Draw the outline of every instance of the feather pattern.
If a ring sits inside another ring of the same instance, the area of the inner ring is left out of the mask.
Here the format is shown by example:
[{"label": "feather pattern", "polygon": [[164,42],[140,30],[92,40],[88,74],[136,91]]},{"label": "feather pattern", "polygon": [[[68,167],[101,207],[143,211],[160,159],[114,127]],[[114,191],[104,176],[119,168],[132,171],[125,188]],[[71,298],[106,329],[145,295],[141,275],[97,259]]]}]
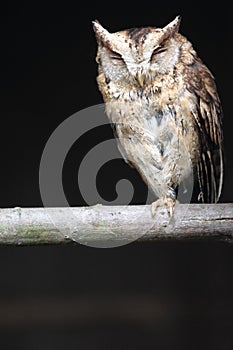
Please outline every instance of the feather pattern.
[{"label": "feather pattern", "polygon": [[223,115],[220,101],[213,76],[206,66],[202,62],[199,58],[195,57],[194,63],[190,66],[186,67],[185,78],[188,90],[196,96],[196,110],[193,115],[196,125],[198,131],[200,147],[200,156],[197,167],[199,185],[201,194],[199,197],[202,202],[210,202],[214,203],[218,201],[221,193],[223,182],[223,144],[222,121]]}]

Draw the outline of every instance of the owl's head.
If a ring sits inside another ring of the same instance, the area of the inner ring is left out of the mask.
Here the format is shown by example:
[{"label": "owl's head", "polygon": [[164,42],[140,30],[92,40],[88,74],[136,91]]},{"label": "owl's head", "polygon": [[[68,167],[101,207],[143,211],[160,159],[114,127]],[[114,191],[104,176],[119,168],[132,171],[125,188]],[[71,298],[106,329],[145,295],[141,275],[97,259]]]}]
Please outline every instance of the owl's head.
[{"label": "owl's head", "polygon": [[176,36],[179,29],[180,17],[178,16],[169,24],[162,28],[151,27],[137,28],[130,29],[113,33],[109,33],[98,21],[94,21],[93,24],[98,44],[98,49],[97,60],[106,79],[110,81],[121,82],[125,81],[140,85],[142,87],[147,80],[152,80],[156,75],[165,73],[172,69],[178,60],[179,54],[179,47]]}]

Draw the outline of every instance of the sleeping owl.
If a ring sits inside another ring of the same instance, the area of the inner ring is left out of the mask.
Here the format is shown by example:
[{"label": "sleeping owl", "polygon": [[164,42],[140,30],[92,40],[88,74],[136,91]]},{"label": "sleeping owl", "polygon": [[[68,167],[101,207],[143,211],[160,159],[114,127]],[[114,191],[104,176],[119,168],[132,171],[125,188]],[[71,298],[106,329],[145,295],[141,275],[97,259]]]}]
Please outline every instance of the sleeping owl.
[{"label": "sleeping owl", "polygon": [[145,182],[159,199],[151,205],[153,215],[159,205],[166,205],[171,216],[177,197],[177,191],[182,182],[193,172],[195,178],[197,191],[196,201],[213,203],[217,202],[220,196],[223,182],[223,153],[222,110],[213,75],[203,63],[189,41],[179,33],[180,17],[176,17],[172,22],[162,28],[150,27],[136,28],[110,33],[97,21],[93,23],[98,45],[97,59],[98,67],[98,73],[97,82],[106,104],[106,112],[114,130],[119,148],[125,159],[138,171]]}]

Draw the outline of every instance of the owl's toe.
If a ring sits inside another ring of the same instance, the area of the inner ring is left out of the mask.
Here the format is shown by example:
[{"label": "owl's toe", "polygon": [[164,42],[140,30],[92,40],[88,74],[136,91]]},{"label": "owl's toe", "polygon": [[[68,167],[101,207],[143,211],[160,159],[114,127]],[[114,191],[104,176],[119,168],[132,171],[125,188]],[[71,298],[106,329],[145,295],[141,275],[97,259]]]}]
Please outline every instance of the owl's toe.
[{"label": "owl's toe", "polygon": [[174,199],[170,198],[166,198],[166,202],[165,204],[167,207],[170,217],[172,218],[174,214],[174,208],[176,201]]}]

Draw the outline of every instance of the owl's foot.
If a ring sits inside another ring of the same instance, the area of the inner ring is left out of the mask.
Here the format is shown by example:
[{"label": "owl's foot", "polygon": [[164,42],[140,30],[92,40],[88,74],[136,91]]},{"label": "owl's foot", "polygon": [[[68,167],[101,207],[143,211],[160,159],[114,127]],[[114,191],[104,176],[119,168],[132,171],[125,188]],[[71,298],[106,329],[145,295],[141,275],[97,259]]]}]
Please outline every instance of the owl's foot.
[{"label": "owl's foot", "polygon": [[174,213],[174,207],[177,201],[171,198],[167,197],[165,198],[161,198],[151,204],[151,208],[152,216],[153,217],[155,216],[157,208],[165,205],[167,207],[168,213],[171,219],[173,217]]}]

